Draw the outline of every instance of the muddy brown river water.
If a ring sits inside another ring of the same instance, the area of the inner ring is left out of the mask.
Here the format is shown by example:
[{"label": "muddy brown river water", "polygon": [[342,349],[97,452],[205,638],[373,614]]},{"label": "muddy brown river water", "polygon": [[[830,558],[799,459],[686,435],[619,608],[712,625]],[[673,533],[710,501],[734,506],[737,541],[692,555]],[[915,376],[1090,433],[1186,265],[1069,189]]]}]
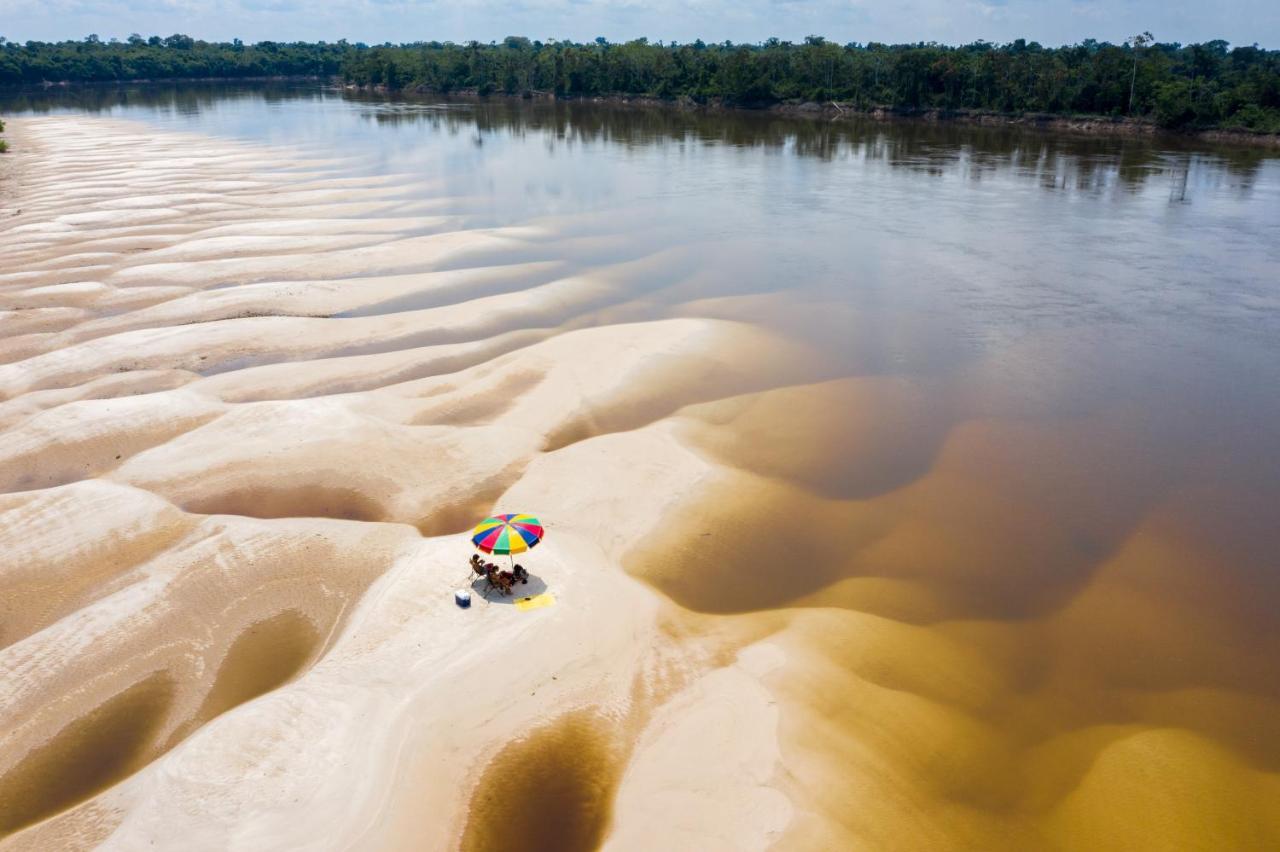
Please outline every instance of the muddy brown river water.
[{"label": "muddy brown river water", "polygon": [[[469,271],[456,290],[479,300],[582,275],[594,283],[585,293],[487,317],[481,347],[394,374],[398,382],[447,373],[570,331],[678,318],[744,323],[768,337],[771,353],[727,350],[683,369],[712,384],[673,384],[563,415],[540,453],[670,420],[677,436],[720,471],[697,490],[673,494],[663,525],[621,555],[623,568],[658,591],[690,626],[722,619],[753,639],[770,636],[788,659],[765,679],[777,699],[783,765],[771,784],[802,806],[777,848],[976,849],[1266,849],[1280,845],[1280,159],[1252,149],[1199,147],[1176,140],[1051,135],[1019,130],[820,120],[535,102],[376,99],[310,86],[186,86],[0,95],[4,116],[78,114],[135,120],[161,129],[292,148],[337,163],[350,177],[406,185],[419,223],[400,235],[437,231],[422,205],[462,229],[529,228],[532,238],[464,250],[440,269]],[[594,848],[607,834],[609,807],[629,745],[609,742],[610,722],[580,710],[536,731],[491,765],[488,779],[556,818],[542,848]],[[460,532],[521,474],[519,464],[476,484],[469,498],[416,513],[347,485],[250,488],[174,502],[188,512],[273,519],[302,515],[411,524],[428,536]],[[66,809],[152,758],[150,707],[169,706],[172,683],[159,674],[99,710],[111,718],[90,737],[129,740],[129,747],[94,764],[73,788],[46,789],[71,755],[56,745],[27,758],[0,786],[19,801],[3,831]],[[296,675],[323,644],[305,613],[286,609],[231,645],[208,697],[175,737]],[[402,327],[333,349],[336,358],[480,341],[461,318],[435,327]],[[454,303],[451,288],[391,296],[331,314],[355,324]],[[510,799],[475,798],[465,848],[509,848],[523,831],[498,824]],[[505,392],[427,415],[420,423],[481,425],[503,414]],[[266,347],[208,367],[203,376],[289,363]],[[359,392],[373,382],[355,377],[313,393]],[[263,668],[252,662],[263,642],[283,649]],[[513,373],[509,393],[541,378]],[[521,277],[486,274],[521,263]],[[33,487],[15,472],[11,492]]]}]

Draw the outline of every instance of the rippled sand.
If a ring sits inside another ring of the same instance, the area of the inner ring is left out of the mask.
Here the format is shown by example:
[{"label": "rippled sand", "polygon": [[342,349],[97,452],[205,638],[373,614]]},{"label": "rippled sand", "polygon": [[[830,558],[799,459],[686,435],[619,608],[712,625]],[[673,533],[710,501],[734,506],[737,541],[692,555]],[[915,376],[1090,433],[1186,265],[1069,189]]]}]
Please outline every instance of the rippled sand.
[{"label": "rippled sand", "polygon": [[[443,215],[420,176],[352,177],[353,163],[101,119],[62,117],[13,120],[0,217],[0,514],[0,831],[11,848],[387,848],[832,849],[1262,849],[1280,844],[1280,640],[1266,499],[1207,492],[1203,458],[1160,459],[1142,451],[1143,415],[1122,403],[1086,412],[1028,411],[1000,397],[1013,352],[944,388],[879,376],[825,376],[821,351],[752,321],[770,305],[679,303],[659,318],[633,308],[628,283],[668,263],[662,255],[571,269],[551,223],[479,231]],[[466,529],[491,508],[538,512],[550,533],[527,563],[558,603],[526,614],[503,602],[456,610],[450,592],[466,580]]]}]

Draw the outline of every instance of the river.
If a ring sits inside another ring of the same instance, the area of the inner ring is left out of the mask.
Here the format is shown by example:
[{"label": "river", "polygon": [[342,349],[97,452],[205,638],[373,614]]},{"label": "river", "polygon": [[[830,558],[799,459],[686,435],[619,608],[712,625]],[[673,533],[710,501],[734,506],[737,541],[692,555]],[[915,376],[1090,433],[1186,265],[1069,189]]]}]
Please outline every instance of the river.
[{"label": "river", "polygon": [[[308,84],[96,88],[0,94],[0,116],[73,113],[140,121],[163,129],[286,147],[364,180],[386,179],[459,229],[529,228],[533,238],[466,257],[465,265],[529,264],[528,287],[568,275],[609,282],[594,294],[537,316],[546,333],[677,318],[724,320],[761,331],[787,355],[709,397],[677,389],[564,421],[544,451],[672,418],[682,439],[727,472],[704,490],[680,498],[660,530],[625,553],[622,565],[692,617],[756,619],[753,636],[774,633],[790,662],[770,682],[782,708],[781,744],[792,774],[778,786],[827,822],[794,821],[788,838],[799,849],[835,843],[890,848],[1265,848],[1279,835],[1280,718],[1280,159],[1266,152],[1154,138],[1055,135],[1027,130],[536,101],[379,98]],[[449,296],[432,290],[349,309],[337,317],[377,316],[444,305]],[[422,531],[457,532],[454,516]],[[471,297],[511,292],[506,280]],[[496,331],[521,331],[518,314]],[[399,339],[360,353],[405,347]]]}]

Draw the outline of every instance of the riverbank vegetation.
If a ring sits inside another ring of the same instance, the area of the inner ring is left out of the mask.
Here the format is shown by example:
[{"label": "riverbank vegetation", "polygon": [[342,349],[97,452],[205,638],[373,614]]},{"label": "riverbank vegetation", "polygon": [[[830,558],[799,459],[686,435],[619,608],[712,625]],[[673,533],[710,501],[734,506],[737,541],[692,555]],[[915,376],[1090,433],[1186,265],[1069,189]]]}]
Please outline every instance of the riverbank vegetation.
[{"label": "riverbank vegetation", "polygon": [[596,97],[622,95],[754,106],[791,102],[837,102],[851,109],[970,110],[1015,114],[1130,116],[1175,129],[1227,128],[1280,133],[1280,51],[1216,41],[1190,45],[1156,42],[1146,33],[1118,45],[1093,40],[1054,49],[1021,40],[1001,45],[981,42],[955,47],[933,44],[836,44],[814,36],[799,44],[772,39],[760,44],[649,43],[645,38],[617,45],[601,39],[585,44],[511,37],[492,44],[429,42],[374,46],[346,43],[208,43],[180,35],[104,42],[94,36],[80,42],[0,44],[0,84],[174,78],[236,78],[291,75],[336,76],[354,85],[416,90]]},{"label": "riverbank vegetation", "polygon": [[343,59],[356,49],[346,43],[288,43],[265,42],[249,45],[238,40],[224,43],[206,42],[178,34],[163,38],[156,36],[145,38],[135,33],[125,41],[103,41],[93,34],[81,41],[15,43],[0,37],[0,85],[70,82],[101,82],[154,79],[241,78],[284,76],[332,76],[338,73]]}]

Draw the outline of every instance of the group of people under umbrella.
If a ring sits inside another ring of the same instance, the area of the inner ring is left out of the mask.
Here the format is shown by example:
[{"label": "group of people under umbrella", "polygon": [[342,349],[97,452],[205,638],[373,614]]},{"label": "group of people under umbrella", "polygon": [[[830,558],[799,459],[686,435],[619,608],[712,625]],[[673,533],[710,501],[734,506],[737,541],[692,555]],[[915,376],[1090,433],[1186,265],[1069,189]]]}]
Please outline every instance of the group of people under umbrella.
[{"label": "group of people under umbrella", "polygon": [[485,562],[479,554],[472,554],[469,563],[471,572],[486,581],[485,592],[496,590],[503,595],[510,595],[517,584],[528,584],[529,574],[521,565],[514,563],[513,554],[526,552],[539,543],[544,535],[544,528],[537,517],[527,514],[501,514],[487,518],[475,527],[472,533],[472,541],[475,547],[489,555],[508,555],[510,567],[508,571],[491,562]]}]

